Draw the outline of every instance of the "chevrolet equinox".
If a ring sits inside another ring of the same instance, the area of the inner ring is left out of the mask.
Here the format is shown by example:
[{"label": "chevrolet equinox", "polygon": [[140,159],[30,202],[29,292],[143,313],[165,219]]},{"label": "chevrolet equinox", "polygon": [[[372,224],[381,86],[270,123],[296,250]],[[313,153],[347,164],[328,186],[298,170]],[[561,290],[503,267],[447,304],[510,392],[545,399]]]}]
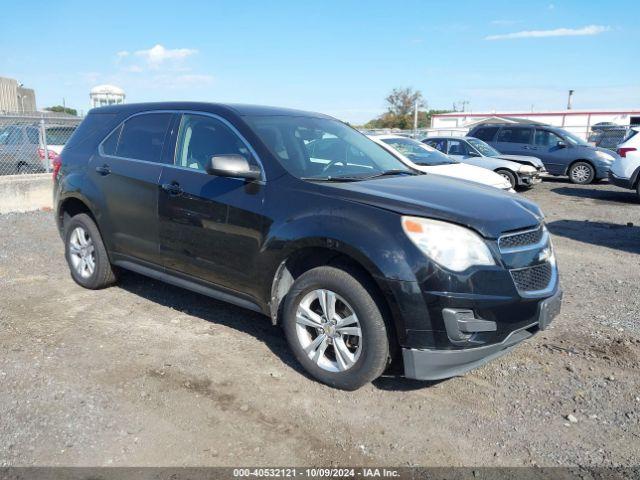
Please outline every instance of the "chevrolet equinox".
[{"label": "chevrolet equinox", "polygon": [[265,314],[282,327],[295,358],[315,379],[335,387],[353,390],[379,377],[393,360],[410,379],[436,380],[461,374],[504,353],[547,326],[560,309],[561,297],[554,251],[539,207],[522,197],[466,181],[414,171],[376,143],[344,123],[322,114],[267,107],[178,102],[109,106],[91,110],[54,163],[56,219],[72,278],[84,288],[97,289],[114,284],[119,267]]}]

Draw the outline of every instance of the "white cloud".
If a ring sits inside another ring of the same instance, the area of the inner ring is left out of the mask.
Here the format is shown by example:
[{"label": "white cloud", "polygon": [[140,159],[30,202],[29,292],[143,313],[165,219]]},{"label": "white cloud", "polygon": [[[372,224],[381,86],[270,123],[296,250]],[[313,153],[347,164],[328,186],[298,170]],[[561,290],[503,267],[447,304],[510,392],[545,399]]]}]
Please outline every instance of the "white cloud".
[{"label": "white cloud", "polygon": [[130,52],[124,50],[116,53],[116,55],[118,58],[122,58],[126,57],[130,55]]},{"label": "white cloud", "polygon": [[485,37],[485,40],[495,41],[496,40],[504,40],[526,38],[544,38],[551,37],[574,36],[588,36],[597,35],[611,30],[611,27],[599,25],[589,25],[581,28],[561,28],[550,30],[535,30],[523,31],[505,34],[491,35]]},{"label": "white cloud", "polygon": [[159,68],[164,63],[168,61],[172,61],[176,62],[184,59],[197,53],[197,50],[187,48],[167,49],[162,44],[157,44],[148,50],[139,50],[135,52],[135,55],[145,59],[148,65],[152,68]]}]

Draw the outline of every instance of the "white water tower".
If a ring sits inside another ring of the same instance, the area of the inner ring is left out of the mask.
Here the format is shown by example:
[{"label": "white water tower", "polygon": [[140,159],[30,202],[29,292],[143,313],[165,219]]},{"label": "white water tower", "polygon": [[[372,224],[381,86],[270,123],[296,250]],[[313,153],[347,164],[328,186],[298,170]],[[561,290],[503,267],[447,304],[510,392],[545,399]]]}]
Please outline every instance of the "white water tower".
[{"label": "white water tower", "polygon": [[93,108],[116,104],[123,104],[126,96],[124,90],[116,86],[110,85],[99,85],[92,88],[90,92],[91,106]]}]

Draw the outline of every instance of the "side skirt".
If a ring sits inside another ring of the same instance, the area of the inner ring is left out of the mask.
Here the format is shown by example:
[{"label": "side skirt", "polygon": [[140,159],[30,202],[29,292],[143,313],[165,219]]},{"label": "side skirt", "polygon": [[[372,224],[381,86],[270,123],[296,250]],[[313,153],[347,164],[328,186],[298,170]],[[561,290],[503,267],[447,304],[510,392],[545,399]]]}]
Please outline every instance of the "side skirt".
[{"label": "side skirt", "polygon": [[207,286],[195,281],[180,277],[166,271],[162,271],[142,265],[136,262],[120,259],[114,259],[113,263],[117,266],[164,282],[182,288],[225,302],[263,314],[265,314],[258,304],[234,294],[222,291],[213,287]]}]

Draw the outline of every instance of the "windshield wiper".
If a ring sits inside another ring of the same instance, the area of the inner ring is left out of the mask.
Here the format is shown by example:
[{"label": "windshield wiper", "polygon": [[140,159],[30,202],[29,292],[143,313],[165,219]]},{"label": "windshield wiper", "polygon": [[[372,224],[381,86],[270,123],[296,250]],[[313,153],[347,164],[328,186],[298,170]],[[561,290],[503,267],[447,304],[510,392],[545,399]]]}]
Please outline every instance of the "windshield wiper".
[{"label": "windshield wiper", "polygon": [[353,182],[372,179],[384,176],[398,175],[402,174],[411,175],[419,175],[423,172],[418,173],[410,170],[397,169],[393,169],[376,173],[372,175],[354,176],[338,176],[316,177],[301,177],[302,180],[312,181],[333,182]]},{"label": "windshield wiper", "polygon": [[332,177],[331,175],[326,177],[300,177],[301,180],[311,181],[330,182],[349,182],[362,180],[365,177],[342,176]]},{"label": "windshield wiper", "polygon": [[404,175],[410,175],[410,176],[423,174],[423,172],[416,172],[411,170],[397,169],[391,169],[389,170],[383,171],[372,175],[359,178],[362,180],[377,178],[385,176],[399,175],[403,174]]}]

